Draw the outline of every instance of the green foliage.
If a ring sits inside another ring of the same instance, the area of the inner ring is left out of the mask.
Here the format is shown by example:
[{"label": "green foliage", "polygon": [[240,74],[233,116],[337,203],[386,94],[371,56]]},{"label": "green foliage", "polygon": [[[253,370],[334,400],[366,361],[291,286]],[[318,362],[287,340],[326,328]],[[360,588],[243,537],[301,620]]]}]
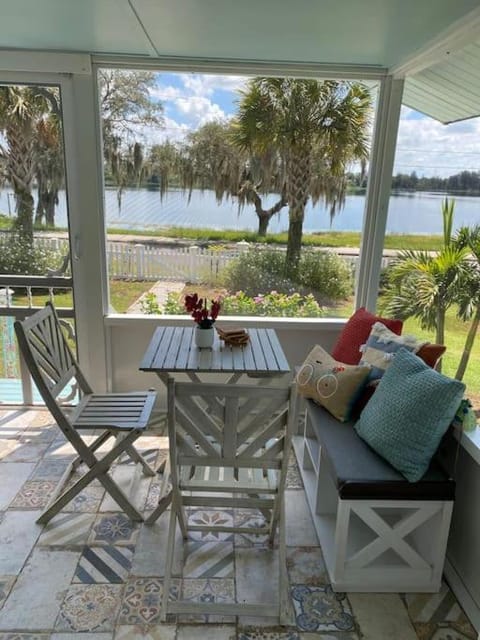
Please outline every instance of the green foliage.
[{"label": "green foliage", "polygon": [[326,251],[304,251],[301,256],[299,268],[297,276],[300,285],[314,293],[316,298],[325,301],[333,301],[343,299],[347,297],[353,293],[353,281],[352,270],[349,264],[343,259],[335,253]]},{"label": "green foliage", "polygon": [[298,288],[294,282],[284,276],[285,255],[282,251],[268,250],[249,250],[230,262],[226,269],[225,280],[226,287],[232,292],[243,291],[246,295],[251,297],[274,290],[282,293],[293,294]]},{"label": "green foliage", "polygon": [[0,243],[0,273],[12,275],[38,275],[45,276],[48,269],[54,269],[59,267],[62,260],[62,256],[60,252],[38,247],[32,246],[29,241],[19,236],[12,236]]},{"label": "green foliage", "polygon": [[[303,296],[298,293],[290,295],[283,294],[273,291],[269,294],[252,297],[240,291],[235,294],[224,297],[221,302],[221,315],[232,316],[257,316],[280,317],[322,317],[326,314],[318,304],[312,295]],[[147,314],[156,313],[163,313],[167,315],[186,314],[182,294],[176,293],[169,293],[163,310],[153,294],[147,294],[142,310]]]},{"label": "green foliage", "polygon": [[312,293],[318,301],[324,302],[343,299],[352,293],[353,285],[351,271],[347,263],[334,253],[314,251],[304,251],[301,257],[298,270],[294,279],[289,278],[284,275],[285,263],[285,255],[282,251],[262,250],[250,250],[240,256],[229,264],[226,271],[225,284],[232,291],[242,291],[248,296],[254,296],[274,291],[290,295],[295,293],[306,294]]}]

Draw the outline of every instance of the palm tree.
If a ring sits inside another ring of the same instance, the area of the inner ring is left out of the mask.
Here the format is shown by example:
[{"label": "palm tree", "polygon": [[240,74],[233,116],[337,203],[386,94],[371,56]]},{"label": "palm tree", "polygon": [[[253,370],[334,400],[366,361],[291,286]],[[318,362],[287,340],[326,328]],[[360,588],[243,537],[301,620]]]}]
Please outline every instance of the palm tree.
[{"label": "palm tree", "polygon": [[38,196],[35,217],[35,224],[41,224],[44,220],[46,225],[53,227],[55,223],[55,207],[58,203],[58,192],[63,187],[65,178],[63,153],[62,134],[59,115],[53,114],[40,121],[37,126],[36,144],[37,148],[37,160],[35,172]]},{"label": "palm tree", "polygon": [[48,90],[40,87],[30,86],[14,86],[6,85],[0,87],[0,131],[4,137],[4,142],[0,142],[0,157],[3,161],[3,180],[10,184],[15,194],[17,216],[15,222],[15,226],[20,236],[29,243],[33,243],[33,216],[34,200],[32,194],[32,188],[38,161],[37,132],[38,123],[52,111],[52,105],[55,101],[53,94]]},{"label": "palm tree", "polygon": [[[250,81],[240,100],[238,116],[233,121],[235,143],[242,151],[268,160],[263,188],[276,187],[277,192],[284,194],[289,207],[289,230],[286,260],[286,270],[290,272],[297,270],[301,249],[305,208],[309,197],[314,204],[322,198],[330,208],[331,219],[343,204],[346,190],[346,171],[349,164],[355,160],[365,164],[368,154],[367,136],[371,106],[369,91],[361,84],[343,82],[285,78],[255,78]],[[276,157],[275,172],[271,171],[271,158]]]},{"label": "palm tree", "polygon": [[[387,275],[388,279],[381,306],[382,310],[385,314],[403,319],[414,317],[418,319],[422,328],[436,331],[435,339],[438,344],[445,344],[445,320],[447,309],[457,302],[459,289],[467,280],[469,272],[468,249],[452,241],[452,231],[454,202],[449,203],[447,198],[442,204],[443,227],[444,231],[442,250],[436,254],[424,251],[404,251],[399,254],[390,267]],[[437,367],[441,371],[441,361]]]},{"label": "palm tree", "polygon": [[480,324],[480,226],[478,225],[472,228],[466,227],[459,228],[455,238],[455,242],[458,247],[465,248],[469,253],[469,267],[466,272],[464,280],[460,284],[457,301],[459,306],[459,317],[465,321],[470,320],[471,322],[460,361],[455,375],[455,379],[462,380],[465,373]]}]

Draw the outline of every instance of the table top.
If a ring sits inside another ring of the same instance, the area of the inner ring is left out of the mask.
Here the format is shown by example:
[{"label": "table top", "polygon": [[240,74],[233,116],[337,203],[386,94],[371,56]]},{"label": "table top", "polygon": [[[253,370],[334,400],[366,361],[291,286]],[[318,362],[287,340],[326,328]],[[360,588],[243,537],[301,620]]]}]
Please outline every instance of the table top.
[{"label": "table top", "polygon": [[213,347],[199,349],[194,342],[194,327],[163,326],[156,329],[140,365],[140,370],[148,372],[234,372],[257,374],[281,375],[290,372],[290,368],[274,329],[248,329],[250,340],[245,346],[229,346],[220,340],[216,331]]}]

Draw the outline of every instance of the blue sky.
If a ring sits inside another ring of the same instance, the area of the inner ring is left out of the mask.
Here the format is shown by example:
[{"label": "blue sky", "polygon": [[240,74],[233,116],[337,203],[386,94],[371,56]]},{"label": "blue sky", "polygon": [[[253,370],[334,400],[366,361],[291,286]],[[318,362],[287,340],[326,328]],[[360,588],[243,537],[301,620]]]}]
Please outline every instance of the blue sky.
[{"label": "blue sky", "polygon": [[[446,126],[407,107],[402,107],[394,173],[409,173],[414,170],[419,175],[435,175],[444,177],[465,170],[480,171],[480,117]],[[209,121],[229,118],[233,115],[238,93],[245,85],[247,78],[238,76],[225,76],[209,74],[186,74],[163,73],[158,75],[157,87],[153,91],[153,97],[161,101],[164,107],[165,127],[162,131],[145,131],[147,144],[167,140],[182,140],[186,134]]]}]

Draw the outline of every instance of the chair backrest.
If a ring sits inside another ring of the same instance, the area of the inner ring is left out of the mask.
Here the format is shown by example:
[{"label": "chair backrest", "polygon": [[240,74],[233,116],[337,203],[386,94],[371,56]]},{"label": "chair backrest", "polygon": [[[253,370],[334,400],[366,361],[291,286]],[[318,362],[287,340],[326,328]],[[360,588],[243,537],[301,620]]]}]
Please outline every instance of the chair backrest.
[{"label": "chair backrest", "polygon": [[52,413],[57,417],[59,405],[59,396],[69,384],[83,393],[92,393],[91,388],[81,371],[61,327],[56,311],[51,303],[47,302],[46,307],[23,321],[16,321],[14,326],[21,352],[34,381],[45,403]]},{"label": "chair backrest", "polygon": [[288,418],[294,414],[291,410],[292,397],[290,387],[278,388],[248,385],[233,385],[201,383],[180,383],[170,380],[168,388],[169,435],[173,458],[178,465],[199,465],[219,467],[277,469],[283,467],[285,450],[290,447],[291,431]]}]

